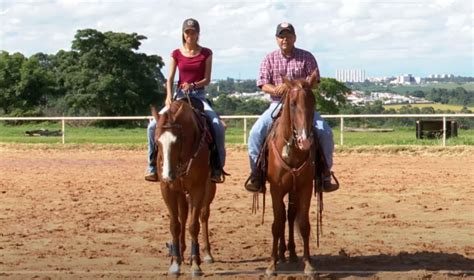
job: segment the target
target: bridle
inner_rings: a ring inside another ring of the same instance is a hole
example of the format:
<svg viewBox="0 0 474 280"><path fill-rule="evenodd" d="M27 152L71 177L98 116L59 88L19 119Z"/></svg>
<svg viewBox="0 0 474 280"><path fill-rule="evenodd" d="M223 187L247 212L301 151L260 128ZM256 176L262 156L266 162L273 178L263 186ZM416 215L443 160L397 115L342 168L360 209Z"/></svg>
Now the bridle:
<svg viewBox="0 0 474 280"><path fill-rule="evenodd" d="M191 157L184 159L182 153L183 149L183 141L178 141L179 146L178 147L179 154L178 161L176 168L176 179L184 177L188 175L191 166L194 160L197 156L201 148L206 141L206 127L200 133L200 140L195 142L195 147ZM164 113L167 114L167 122L162 125L157 125L157 128L164 130L178 130L177 139L182 139L183 131L183 127L181 124L170 122L172 114L169 110Z"/></svg>
<svg viewBox="0 0 474 280"><path fill-rule="evenodd" d="M286 101L288 107L290 105L289 111L290 109L290 114L291 134L290 139L284 139L288 150L292 145L296 145L296 141L298 138L298 132L295 126L294 118L295 110L296 108L291 104L289 104L290 100L291 94L301 94L299 93L301 90L305 91L305 89L298 85L285 92L279 102L279 104L275 107L275 111L281 103L281 109L277 116L274 116L274 110L271 115L274 120L283 112L284 101ZM313 142L314 134L314 130L312 127L312 121L308 123L309 129L307 129L308 133L308 138ZM305 95L309 93L304 92Z"/></svg>

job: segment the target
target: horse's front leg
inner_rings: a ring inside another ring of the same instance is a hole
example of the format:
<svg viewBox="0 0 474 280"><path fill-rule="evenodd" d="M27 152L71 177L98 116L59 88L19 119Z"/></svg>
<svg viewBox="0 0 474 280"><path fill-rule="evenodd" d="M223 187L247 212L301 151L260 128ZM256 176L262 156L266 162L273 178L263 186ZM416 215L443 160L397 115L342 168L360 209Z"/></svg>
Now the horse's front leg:
<svg viewBox="0 0 474 280"><path fill-rule="evenodd" d="M283 223L283 232L279 239L278 252L278 258L279 262L286 262L286 258L285 253L287 249L286 244L285 235L285 231L286 223ZM283 211L285 211L285 205L283 205Z"/></svg>
<svg viewBox="0 0 474 280"><path fill-rule="evenodd" d="M201 210L200 219L202 227L202 234L204 246L203 250L204 256L203 258L205 263L213 263L214 259L211 253L211 247L209 239L209 231L208 224L210 213L210 205L214 198L216 191L216 184L208 180L208 187L206 191L203 206Z"/></svg>
<svg viewBox="0 0 474 280"><path fill-rule="evenodd" d="M191 238L191 276L200 276L203 274L200 267L201 261L200 257L198 235L199 237L200 225L199 220L204 194L203 189L197 188L192 188L189 196L190 202L190 214L189 231Z"/></svg>
<svg viewBox="0 0 474 280"><path fill-rule="evenodd" d="M304 273L308 275L312 275L316 273L316 269L312 265L310 257L309 240L310 232L309 213L312 194L312 184L306 184L305 187L301 188L301 192L298 193L298 197L297 216L300 232L302 236L303 240L303 261L305 265Z"/></svg>
<svg viewBox="0 0 474 280"><path fill-rule="evenodd" d="M162 183L161 188L162 196L167 206L169 212L170 224L170 231L172 236L172 240L171 244L168 244L169 252L171 259L171 264L169 268L169 275L180 275L180 266L182 262L180 251L180 241L181 226L178 215L178 194L170 190L166 184Z"/></svg>
<svg viewBox="0 0 474 280"><path fill-rule="evenodd" d="M294 224L296 216L296 205L297 203L296 198L297 200L296 195L292 192L289 193L288 213L288 217L289 235L288 244L289 258L290 262L296 262L299 260L298 259L295 248L294 233Z"/></svg>
<svg viewBox="0 0 474 280"><path fill-rule="evenodd" d="M278 260L278 242L280 238L284 235L284 226L286 218L285 215L285 209L283 199L283 194L278 193L278 191L274 191L274 187L272 186L270 187L272 198L274 220L272 226L272 231L273 239L271 261L269 265L266 270L267 276L272 276L276 274L276 268Z"/></svg>
<svg viewBox="0 0 474 280"><path fill-rule="evenodd" d="M184 193L180 194L178 199L179 203L178 209L181 228L180 226L180 256L183 261L184 259L184 253L186 249L186 243L185 239L186 233L186 228L188 213L189 208L188 206L188 202Z"/></svg>

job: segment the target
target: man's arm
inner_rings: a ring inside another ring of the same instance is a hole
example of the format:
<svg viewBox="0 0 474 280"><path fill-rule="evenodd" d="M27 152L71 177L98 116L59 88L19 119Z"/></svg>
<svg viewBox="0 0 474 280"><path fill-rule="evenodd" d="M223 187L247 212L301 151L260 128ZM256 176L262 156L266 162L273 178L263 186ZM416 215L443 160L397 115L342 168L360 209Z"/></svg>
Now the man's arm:
<svg viewBox="0 0 474 280"><path fill-rule="evenodd" d="M277 86L276 86L272 84L266 84L261 87L261 88L264 92L269 94L272 96L280 96L287 91L288 88L286 84L284 83Z"/></svg>

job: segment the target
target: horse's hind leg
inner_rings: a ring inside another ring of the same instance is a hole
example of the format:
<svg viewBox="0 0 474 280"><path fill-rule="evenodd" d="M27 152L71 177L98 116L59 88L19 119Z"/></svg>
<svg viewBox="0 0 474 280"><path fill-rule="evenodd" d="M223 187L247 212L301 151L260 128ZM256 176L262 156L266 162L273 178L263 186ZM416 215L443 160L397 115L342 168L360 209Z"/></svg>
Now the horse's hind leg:
<svg viewBox="0 0 474 280"><path fill-rule="evenodd" d="M209 233L208 222L210 214L210 205L214 198L216 191L216 183L208 181L208 188L206 192L203 207L201 210L200 219L202 227L202 234L204 246L203 250L204 256L203 258L205 263L213 263L214 259L211 253L211 247L209 239Z"/></svg>
<svg viewBox="0 0 474 280"><path fill-rule="evenodd" d="M295 250L294 231L294 224L296 216L296 203L297 203L296 199L296 195L292 192L289 193L288 213L288 217L289 235L288 244L289 258L290 262L297 262L298 258Z"/></svg>

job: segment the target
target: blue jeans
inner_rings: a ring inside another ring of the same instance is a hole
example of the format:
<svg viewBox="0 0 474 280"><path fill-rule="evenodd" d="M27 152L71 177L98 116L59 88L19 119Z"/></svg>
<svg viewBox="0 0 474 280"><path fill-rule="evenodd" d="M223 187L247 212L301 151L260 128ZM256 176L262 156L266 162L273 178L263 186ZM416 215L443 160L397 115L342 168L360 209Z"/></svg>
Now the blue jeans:
<svg viewBox="0 0 474 280"><path fill-rule="evenodd" d="M222 168L225 164L226 155L225 146L225 129L220 120L218 116L210 106L205 98L205 93L203 89L198 90L192 90L190 93L191 95L200 99L203 103L204 107L204 111L208 118L212 120L212 124L215 134L216 139L215 139L220 161ZM149 124L147 128L148 146L148 172L156 173L155 150L155 140L154 138L156 126L156 120L153 119ZM180 99L185 98L184 91L178 90L175 94L175 99Z"/></svg>
<svg viewBox="0 0 474 280"><path fill-rule="evenodd" d="M277 102L272 102L269 107L258 119L253 126L249 134L248 144L249 156L251 171L255 172L257 158L261 147L263 144L273 121L272 116L276 116L281 108L281 104ZM318 112L314 112L314 116L313 125L316 129L316 133L322 149L329 171L332 167L333 163L333 158L334 144L332 130L325 120L324 121Z"/></svg>

